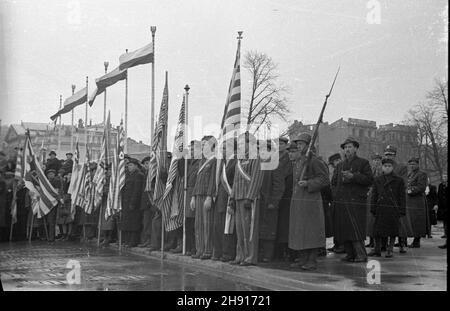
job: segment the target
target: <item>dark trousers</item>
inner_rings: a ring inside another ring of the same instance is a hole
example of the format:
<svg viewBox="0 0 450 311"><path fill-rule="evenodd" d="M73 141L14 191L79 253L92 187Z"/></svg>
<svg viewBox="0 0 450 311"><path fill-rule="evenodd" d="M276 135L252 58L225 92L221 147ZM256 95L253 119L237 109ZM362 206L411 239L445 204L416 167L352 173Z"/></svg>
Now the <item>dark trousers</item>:
<svg viewBox="0 0 450 311"><path fill-rule="evenodd" d="M382 247L386 247L386 250L390 250L392 253L393 249L395 240L395 236L391 237L376 237L374 240L374 250L376 253L380 253L382 248Z"/></svg>
<svg viewBox="0 0 450 311"><path fill-rule="evenodd" d="M213 257L219 259L224 259L233 260L236 256L236 234L224 234L225 229L226 211L222 212L214 211L214 229L213 236L214 234L213 247Z"/></svg>
<svg viewBox="0 0 450 311"><path fill-rule="evenodd" d="M44 215L46 222L47 226L48 238L51 242L52 241L55 239L56 219L57 207L54 207L45 217Z"/></svg>
<svg viewBox="0 0 450 311"><path fill-rule="evenodd" d="M159 210L154 213L154 215L152 220L151 237L151 247L156 248L160 248L161 246L161 232L162 220L160 211Z"/></svg>
<svg viewBox="0 0 450 311"><path fill-rule="evenodd" d="M367 257L366 249L365 248L364 241L345 241L344 244L345 251L347 255L347 257L355 259L366 259Z"/></svg>
<svg viewBox="0 0 450 311"><path fill-rule="evenodd" d="M139 243L140 233L139 231L122 231L122 237L123 243L128 245L131 246L135 246Z"/></svg>
<svg viewBox="0 0 450 311"><path fill-rule="evenodd" d="M143 243L150 242L152 230L152 221L154 216L154 212L153 211L149 209L145 209L144 211L143 209L142 220L142 224L141 241Z"/></svg>
<svg viewBox="0 0 450 311"><path fill-rule="evenodd" d="M196 250L195 245L195 218L193 217L186 217L185 222L186 230L185 228L186 236L186 252L190 252L191 254L195 254Z"/></svg>

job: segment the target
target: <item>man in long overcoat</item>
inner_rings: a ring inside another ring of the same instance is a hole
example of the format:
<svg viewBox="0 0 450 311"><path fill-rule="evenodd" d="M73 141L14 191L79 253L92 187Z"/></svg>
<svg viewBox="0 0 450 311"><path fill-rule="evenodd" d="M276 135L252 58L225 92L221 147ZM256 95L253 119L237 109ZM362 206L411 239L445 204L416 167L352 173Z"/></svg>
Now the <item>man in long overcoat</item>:
<svg viewBox="0 0 450 311"><path fill-rule="evenodd" d="M288 156L286 149L288 140L283 137L279 139L279 159L277 167L272 170L265 170L260 193L261 197L260 204L260 214L259 235L262 252L262 262L268 262L272 260L274 256L275 244L277 231L279 208L279 204L285 189L285 181L286 159ZM271 151L270 140L267 148Z"/></svg>
<svg viewBox="0 0 450 311"><path fill-rule="evenodd" d="M392 159L386 158L382 160L382 175L378 176L374 179L374 183L371 189L370 202L370 210L375 219L373 225L374 249L368 256L381 256L382 246L383 245L382 238L387 238L387 250L386 257L392 257L395 237L398 236L400 223L399 218L406 214L406 197L405 184L402 178L393 173L394 163Z"/></svg>
<svg viewBox="0 0 450 311"><path fill-rule="evenodd" d="M438 189L438 213L437 218L443 220L444 230L444 236L441 237L446 239L446 241L444 245L439 246L439 248L444 249L448 248L447 247L447 236L448 226L447 222L448 212L448 176L449 175L445 174L442 176L442 182L439 184Z"/></svg>
<svg viewBox="0 0 450 311"><path fill-rule="evenodd" d="M307 151L312 137L308 133L303 133L293 140L297 145L298 151L295 158L293 191L290 210L289 237L289 248L299 251L299 260L290 267L299 267L304 270L316 270L318 250L326 246L324 213L321 194L321 190L330 183L328 170L325 163L316 157L313 150L310 150L314 153L307 158Z"/></svg>
<svg viewBox="0 0 450 311"><path fill-rule="evenodd" d="M341 148L344 149L345 157L344 161L339 163L333 174L332 185L337 189L334 197L335 203L335 236L338 241L342 241L347 255L342 261L355 262L363 262L367 261L367 254L364 245L366 235L367 211L367 196L369 188L373 181L373 177L369 161L357 156L357 151L359 147L359 143L353 138L349 137L341 144Z"/></svg>
<svg viewBox="0 0 450 311"><path fill-rule="evenodd" d="M141 209L140 211L141 196L144 183L144 175L139 168L140 162L136 159L130 158L127 165L128 173L126 174L125 183L121 193L122 199L122 211L120 225L123 235L124 246L133 247L137 246L139 242L139 234L141 227Z"/></svg>
<svg viewBox="0 0 450 311"><path fill-rule="evenodd" d="M420 248L420 238L425 236L427 231L427 213L425 192L427 184L427 174L419 169L419 158L413 158L408 161L409 170L408 177L406 207L407 207L406 214L406 225L407 237L413 237L414 239L413 243L408 247L415 248Z"/></svg>
<svg viewBox="0 0 450 311"><path fill-rule="evenodd" d="M278 212L277 237L276 238L277 247L276 256L283 259L293 260L292 250L288 249L289 227L289 219L290 209L293 187L293 167L291 157L297 149L296 143L289 143L286 148L287 152L280 154L279 160L284 172L284 191L281 199L279 203Z"/></svg>

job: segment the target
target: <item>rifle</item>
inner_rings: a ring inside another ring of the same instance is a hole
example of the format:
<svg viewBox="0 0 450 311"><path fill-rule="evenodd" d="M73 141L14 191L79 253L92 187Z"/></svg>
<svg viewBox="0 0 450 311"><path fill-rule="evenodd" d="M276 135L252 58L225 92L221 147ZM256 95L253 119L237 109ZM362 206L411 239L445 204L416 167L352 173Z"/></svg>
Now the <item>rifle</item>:
<svg viewBox="0 0 450 311"><path fill-rule="evenodd" d="M312 157L312 149L314 146L316 139L317 141L319 127L322 122L323 124L323 115L329 98L331 94L341 67L339 66L335 76L329 92L325 97L325 100L322 107L318 120L314 129L314 131L306 153L306 160L305 165L304 165L300 176L299 181L302 181L304 177L306 170L307 166L308 167Z"/></svg>

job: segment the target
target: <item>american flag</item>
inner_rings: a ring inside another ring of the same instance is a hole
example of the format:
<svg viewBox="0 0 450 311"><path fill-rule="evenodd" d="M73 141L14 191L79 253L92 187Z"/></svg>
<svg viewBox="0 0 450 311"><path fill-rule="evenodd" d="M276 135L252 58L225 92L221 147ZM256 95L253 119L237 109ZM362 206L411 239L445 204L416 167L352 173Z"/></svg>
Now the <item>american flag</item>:
<svg viewBox="0 0 450 311"><path fill-rule="evenodd" d="M78 201L77 199L82 188L82 183L84 180L84 174L85 170L83 165L79 163L80 154L79 149L79 144L77 140L76 144L75 149L74 159L71 178L69 187L68 192L71 196L71 214L74 218L76 211L76 205Z"/></svg>
<svg viewBox="0 0 450 311"><path fill-rule="evenodd" d="M107 204L105 215L106 219L115 214L121 210L121 195L120 193L125 183L125 161L124 156L125 134L123 126L122 120L118 132L118 136L117 147L115 150L115 155L113 158L109 191L108 195Z"/></svg>
<svg viewBox="0 0 450 311"><path fill-rule="evenodd" d="M179 186L184 184L178 173L178 162L184 158L178 159L176 155L183 152L185 117L185 97L183 97L183 101L180 110L179 118L175 137L174 150L170 166L167 180L162 202L162 212L166 231L171 231L183 226L183 188Z"/></svg>
<svg viewBox="0 0 450 311"><path fill-rule="evenodd" d="M165 84L158 122L158 126L156 130L156 136L153 148L156 160L156 179L154 192L153 197L153 202L159 202L162 197L164 193L165 188L165 184L162 178L163 173L167 170L167 135L168 113L168 77L166 71L166 77Z"/></svg>
<svg viewBox="0 0 450 311"><path fill-rule="evenodd" d="M17 190L17 183L18 181L23 179L23 170L22 161L23 155L23 151L22 149L18 152L16 160L15 176L15 180L13 184L13 197L11 207L11 223L14 224L17 222L17 196L16 198Z"/></svg>
<svg viewBox="0 0 450 311"><path fill-rule="evenodd" d="M33 213L37 215L38 219L48 214L58 203L59 195L46 177L38 160L33 150L29 133L27 130L23 158L23 163L24 167L23 174L26 188L29 189L32 200Z"/></svg>
<svg viewBox="0 0 450 311"><path fill-rule="evenodd" d="M93 177L91 173L90 167L91 161L91 153L88 146L86 146L86 157L84 181L83 188L83 192L81 198L82 198L81 205L86 214L91 214L93 210L94 206L95 191L95 187L93 183Z"/></svg>
<svg viewBox="0 0 450 311"><path fill-rule="evenodd" d="M109 138L110 118L110 114L109 112L103 135L101 149L101 153L99 161L99 165L98 165L93 179L93 183L95 186L94 209L96 209L100 206L102 199L103 193L103 189L105 185L106 181L106 169L108 165L108 154Z"/></svg>
<svg viewBox="0 0 450 311"><path fill-rule="evenodd" d="M241 97L240 62L241 33L239 33L236 55L231 79L223 116L221 124L221 135L219 138L219 146L228 139L233 139L237 136L241 121ZM230 193L229 184L225 172L225 160L218 156L216 174L216 189L219 189L218 185L221 181L224 185L229 195ZM233 216L227 212L226 216L225 233L232 233ZM217 152L222 152L222 148L216 148Z"/></svg>
<svg viewBox="0 0 450 311"><path fill-rule="evenodd" d="M146 184L145 188L145 192L148 192L152 200L153 200L152 186L152 182L153 180L156 176L157 169L157 165L155 151L155 142L157 138L157 134L158 122L156 124L154 133L151 145L152 149L150 153L150 159L149 170L147 176Z"/></svg>

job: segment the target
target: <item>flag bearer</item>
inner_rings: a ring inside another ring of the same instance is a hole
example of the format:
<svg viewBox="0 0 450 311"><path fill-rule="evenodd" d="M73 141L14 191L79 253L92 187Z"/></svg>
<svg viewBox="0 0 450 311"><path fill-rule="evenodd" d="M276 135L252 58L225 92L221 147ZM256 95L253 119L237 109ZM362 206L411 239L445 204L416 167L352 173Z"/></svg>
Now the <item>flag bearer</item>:
<svg viewBox="0 0 450 311"><path fill-rule="evenodd" d="M58 206L54 206L50 211L45 217L47 226L48 226L48 238L49 242L53 242L55 241L55 237L56 219ZM50 183L55 189L58 193L59 193L62 186L61 180L57 177L56 172L54 169L51 169L47 170L47 177Z"/></svg>
<svg viewBox="0 0 450 311"><path fill-rule="evenodd" d="M236 239L235 220L227 211L229 199L233 185L234 173L235 175L237 141L234 139L229 139L223 144L222 157L218 163L218 168L221 172L217 172L218 176L218 183L217 194L215 199L214 220L214 227L213 260L220 260L224 262L228 262L234 259L236 255Z"/></svg>
<svg viewBox="0 0 450 311"><path fill-rule="evenodd" d="M230 264L238 264L242 266L254 265L257 263L259 232L258 224L259 222L259 205L258 203L263 176L260 160L257 154L256 138L247 132L239 136L238 141L238 158L236 164L236 169L231 197L236 220L237 246L235 260Z"/></svg>
<svg viewBox="0 0 450 311"><path fill-rule="evenodd" d="M204 136L202 139L202 144L203 158L198 172L192 198L190 204L191 209L195 211L195 225L196 247L196 253L192 258L209 259L212 257L213 245L213 197L215 193L215 189L216 183L215 179L216 165L216 157L214 156L216 140L213 136Z"/></svg>

